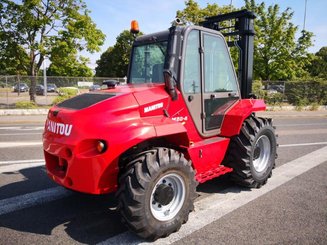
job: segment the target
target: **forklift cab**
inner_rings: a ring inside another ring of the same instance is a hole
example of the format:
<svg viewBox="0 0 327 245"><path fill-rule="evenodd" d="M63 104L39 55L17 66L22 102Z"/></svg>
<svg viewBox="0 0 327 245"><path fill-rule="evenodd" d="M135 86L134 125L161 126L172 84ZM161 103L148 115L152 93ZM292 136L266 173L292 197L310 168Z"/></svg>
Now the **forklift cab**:
<svg viewBox="0 0 327 245"><path fill-rule="evenodd" d="M165 88L173 100L177 100L177 90L181 93L198 132L205 137L219 134L221 125L226 112L234 103L242 98L248 98L251 92L253 57L249 50L253 45L253 20L254 16L252 12L242 10L231 14L223 15L206 19L201 26L173 26L168 30L139 37L134 42L132 51L128 77L128 83L134 84L143 83L165 83ZM238 41L227 44L222 33L227 27L220 28L220 22L236 18L233 28L237 31L225 33L226 36L236 35ZM239 78L238 80L227 45L235 45L240 46L239 67Z"/></svg>

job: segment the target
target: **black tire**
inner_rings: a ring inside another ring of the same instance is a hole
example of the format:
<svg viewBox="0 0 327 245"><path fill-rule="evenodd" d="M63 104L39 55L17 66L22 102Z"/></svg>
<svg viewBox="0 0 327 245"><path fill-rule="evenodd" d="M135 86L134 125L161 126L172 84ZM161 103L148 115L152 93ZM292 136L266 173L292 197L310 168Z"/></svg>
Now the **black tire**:
<svg viewBox="0 0 327 245"><path fill-rule="evenodd" d="M240 134L232 138L231 139L227 154L224 160L225 165L233 168L233 172L231 174L231 179L238 184L244 186L254 188L259 188L266 183L268 178L270 178L272 174L272 170L275 166L275 160L277 157L276 151L277 145L275 131L272 125L272 120L267 118L258 118L252 115L244 121Z"/></svg>
<svg viewBox="0 0 327 245"><path fill-rule="evenodd" d="M197 183L195 180L195 175L190 163L185 159L183 154L172 149L158 147L139 154L129 161L123 173L119 178L119 188L117 192L117 196L119 204L118 207L124 222L131 230L141 237L150 240L154 240L160 237L165 237L174 232L180 229L181 225L188 221L189 212L194 209L193 203L196 196L196 189Z"/></svg>

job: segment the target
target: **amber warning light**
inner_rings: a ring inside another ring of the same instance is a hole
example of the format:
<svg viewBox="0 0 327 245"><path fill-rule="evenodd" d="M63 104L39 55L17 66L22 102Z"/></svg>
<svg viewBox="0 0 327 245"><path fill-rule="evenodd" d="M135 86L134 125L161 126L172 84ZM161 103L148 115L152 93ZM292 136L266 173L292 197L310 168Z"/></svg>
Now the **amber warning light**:
<svg viewBox="0 0 327 245"><path fill-rule="evenodd" d="M136 20L132 20L131 23L131 28L130 32L134 34L140 33L139 32L139 26L137 21Z"/></svg>

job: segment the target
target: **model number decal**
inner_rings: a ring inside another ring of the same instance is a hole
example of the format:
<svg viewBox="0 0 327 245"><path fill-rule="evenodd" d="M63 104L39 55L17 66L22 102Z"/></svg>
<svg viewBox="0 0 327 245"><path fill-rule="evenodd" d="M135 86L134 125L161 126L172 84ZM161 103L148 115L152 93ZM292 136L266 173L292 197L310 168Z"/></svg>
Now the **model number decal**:
<svg viewBox="0 0 327 245"><path fill-rule="evenodd" d="M188 120L188 116L182 117L184 116L179 116L177 117L173 117L172 120L179 122L187 121Z"/></svg>
<svg viewBox="0 0 327 245"><path fill-rule="evenodd" d="M53 133L61 135L69 136L71 133L73 125L69 124L58 123L50 120L48 118L46 125L47 130Z"/></svg>
<svg viewBox="0 0 327 245"><path fill-rule="evenodd" d="M144 113L147 113L158 109L163 108L163 102L159 103L158 103L144 108Z"/></svg>

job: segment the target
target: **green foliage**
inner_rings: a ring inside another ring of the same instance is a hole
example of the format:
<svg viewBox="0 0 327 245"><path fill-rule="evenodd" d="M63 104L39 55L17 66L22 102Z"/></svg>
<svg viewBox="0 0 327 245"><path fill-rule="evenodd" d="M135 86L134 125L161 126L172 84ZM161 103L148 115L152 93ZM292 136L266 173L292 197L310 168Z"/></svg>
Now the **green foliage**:
<svg viewBox="0 0 327 245"><path fill-rule="evenodd" d="M270 105L281 105L285 99L285 95L283 93L277 92L272 92L265 90L264 91L264 87L261 81L257 80L255 80L252 84L252 91L256 96L259 99L264 99L267 104Z"/></svg>
<svg viewBox="0 0 327 245"><path fill-rule="evenodd" d="M15 103L15 108L20 109L33 109L37 108L37 106L35 102L31 101L20 101Z"/></svg>
<svg viewBox="0 0 327 245"><path fill-rule="evenodd" d="M315 102L311 104L309 110L312 111L317 111L318 110L320 105L317 103Z"/></svg>
<svg viewBox="0 0 327 245"><path fill-rule="evenodd" d="M56 52L52 55L51 59L51 63L47 71L47 75L50 76L61 76L84 77L92 77L93 73L91 69L87 66L89 59L84 57L79 57L79 60L75 51L71 50L67 50L67 52L63 52L65 51L67 46L63 43L60 45L58 45L58 52Z"/></svg>
<svg viewBox="0 0 327 245"><path fill-rule="evenodd" d="M46 55L55 62L59 60L58 56L63 58L62 62L57 62L58 66L66 64L62 63L71 59L78 59L74 55L79 51L86 50L90 52L99 51L99 46L103 44L105 36L96 26L90 18L89 13L83 0L60 0L56 1L48 0L2 0L0 8L0 25L1 41L10 46L10 50L20 47L27 53L28 61L24 69L27 74L36 77ZM30 89L31 100L35 101L35 79L32 79L31 90ZM60 49L63 45L68 52L63 53Z"/></svg>
<svg viewBox="0 0 327 245"><path fill-rule="evenodd" d="M262 99L266 96L266 92L263 89L264 87L261 81L259 80L255 80L254 82L253 80L252 87L252 92L258 99Z"/></svg>
<svg viewBox="0 0 327 245"><path fill-rule="evenodd" d="M264 80L288 80L305 77L309 75L305 68L310 64L312 57L307 51L308 47L312 46L312 41L313 33L306 31L302 31L300 37L296 41L295 36L298 29L292 22L293 13L289 7L284 11L280 13L280 7L276 4L272 5L267 8L264 2L257 4L255 0L245 0L245 8L254 12L258 15L255 21L255 29L256 33L254 45L254 78ZM177 11L177 16L196 25L207 17L225 13L236 10L236 9L229 6L219 6L216 4L208 4L202 9L197 2L193 0L186 0L184 9ZM237 53L236 49L231 49L231 55L233 59L235 67L237 67Z"/></svg>
<svg viewBox="0 0 327 245"><path fill-rule="evenodd" d="M308 70L309 70L312 76L321 78L326 79L327 79L327 46L324 47L322 47L314 56L311 65L308 66Z"/></svg>
<svg viewBox="0 0 327 245"><path fill-rule="evenodd" d="M135 38L129 31L125 30L116 38L116 44L112 47L110 47L101 55L100 60L97 61L96 74L97 77L123 77L127 75L128 66L129 62L132 45ZM137 34L142 36L142 33Z"/></svg>
<svg viewBox="0 0 327 245"><path fill-rule="evenodd" d="M58 93L59 95L54 99L53 104L54 105L55 105L62 102L62 101L66 100L75 96L79 93L79 90L77 88L71 87L63 87L58 89Z"/></svg>
<svg viewBox="0 0 327 245"><path fill-rule="evenodd" d="M296 106L306 106L317 103L317 104L322 105L327 105L327 81L321 81L317 80L319 81L305 81L287 82L285 85L285 93L287 97L288 102Z"/></svg>
<svg viewBox="0 0 327 245"><path fill-rule="evenodd" d="M194 24L198 24L202 21L207 17L213 16L230 12L235 9L233 8L231 9L230 5L220 6L215 3L211 4L207 3L207 5L205 8L201 8L197 2L193 0L189 0L185 1L185 8L182 10L178 10L176 15L178 17Z"/></svg>
<svg viewBox="0 0 327 245"><path fill-rule="evenodd" d="M6 36L7 34L0 30L0 75L26 75L28 71L26 71L29 64L28 56L26 52L21 46L13 44L11 44Z"/></svg>
<svg viewBox="0 0 327 245"><path fill-rule="evenodd" d="M254 72L255 78L265 80L288 80L307 75L307 74L304 68L310 61L310 56L307 51L308 47L312 46L312 38L313 34L310 32L302 31L299 39L295 41L295 35L298 28L291 22L293 15L290 8L280 13L280 7L276 4L266 7L264 2L258 4L253 0L245 0L245 8L255 12L258 16L255 20L255 28L256 34L255 38L254 67Z"/></svg>
<svg viewBox="0 0 327 245"><path fill-rule="evenodd" d="M267 91L264 97L265 102L269 105L281 105L283 102L285 98L284 94L279 92L273 93L267 93Z"/></svg>

